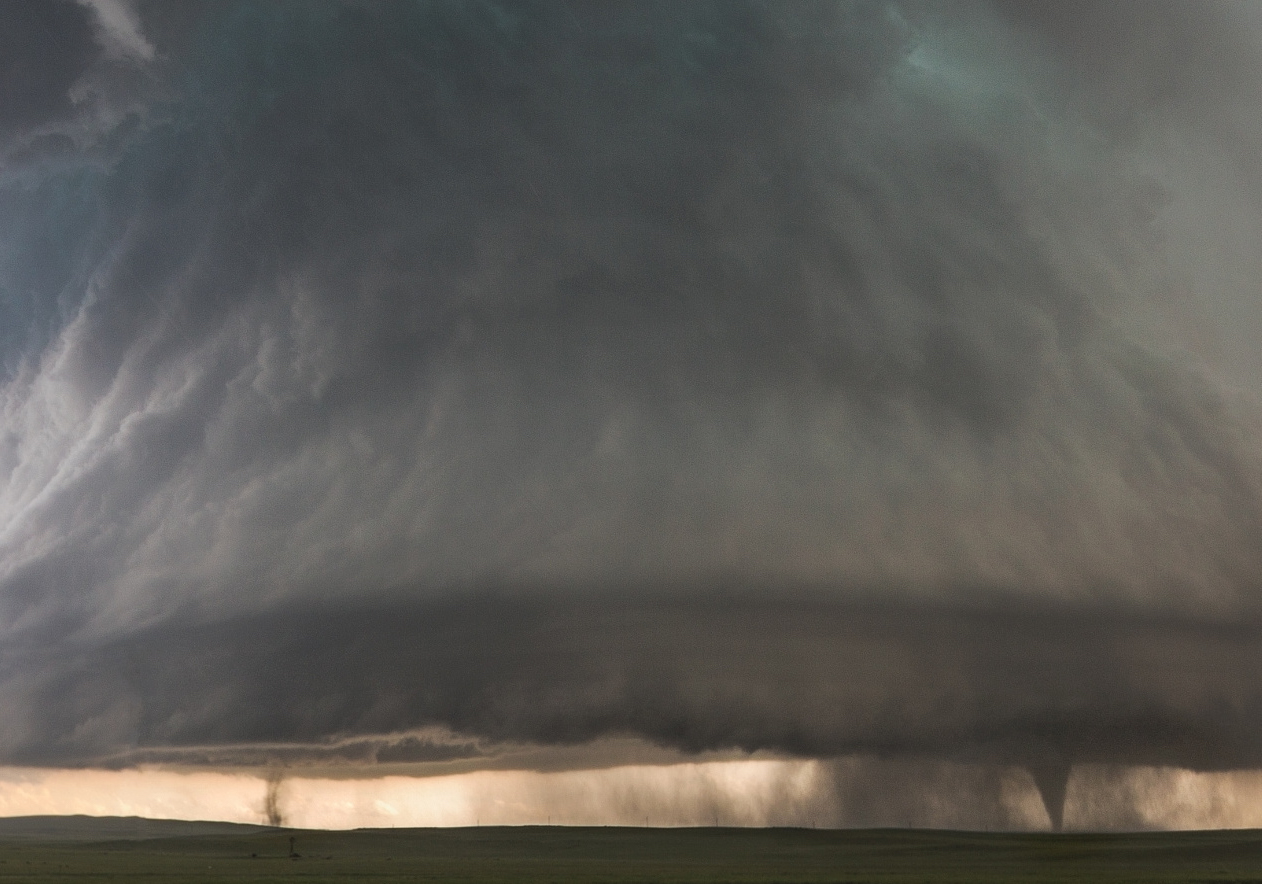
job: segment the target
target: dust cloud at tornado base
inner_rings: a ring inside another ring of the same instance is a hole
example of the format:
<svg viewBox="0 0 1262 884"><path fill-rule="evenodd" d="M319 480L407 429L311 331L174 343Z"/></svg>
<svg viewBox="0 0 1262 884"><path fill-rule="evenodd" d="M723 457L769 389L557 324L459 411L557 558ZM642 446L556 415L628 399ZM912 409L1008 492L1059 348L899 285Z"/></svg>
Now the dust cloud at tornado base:
<svg viewBox="0 0 1262 884"><path fill-rule="evenodd" d="M0 132L0 761L39 768L256 770L278 801L305 774L449 763L508 777L502 746L536 746L533 766L559 776L574 751L612 737L636 738L679 761L712 751L818 761L837 824L1046 825L1034 782L1070 826L1153 825L1176 780L1214 804L1218 779L1262 766L1258 585L1262 574L1262 471L1258 456L1257 256L1262 183L1252 111L1262 94L1262 26L1250 8L1229 4L1000 3L398 4L13 3L3 9ZM614 755L572 763L592 776L634 760Z"/></svg>

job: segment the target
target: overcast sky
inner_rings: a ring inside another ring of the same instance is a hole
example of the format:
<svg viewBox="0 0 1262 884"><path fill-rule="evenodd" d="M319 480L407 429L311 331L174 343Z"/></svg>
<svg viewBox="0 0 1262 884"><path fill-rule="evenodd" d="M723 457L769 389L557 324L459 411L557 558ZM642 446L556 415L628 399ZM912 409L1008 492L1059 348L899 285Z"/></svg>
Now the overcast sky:
<svg viewBox="0 0 1262 884"><path fill-rule="evenodd" d="M825 765L835 821L899 820L866 793L899 767L911 793L976 787L968 824L1026 825L1031 813L1002 798L1015 769L1056 804L1072 764L1108 786L1126 768L1232 771L1262 768L1262 247L1262 11L1250 4L1061 2L831 3L166 2L6 0L0 4L0 764L66 769L156 765L353 775L513 768L560 771L746 756Z"/></svg>

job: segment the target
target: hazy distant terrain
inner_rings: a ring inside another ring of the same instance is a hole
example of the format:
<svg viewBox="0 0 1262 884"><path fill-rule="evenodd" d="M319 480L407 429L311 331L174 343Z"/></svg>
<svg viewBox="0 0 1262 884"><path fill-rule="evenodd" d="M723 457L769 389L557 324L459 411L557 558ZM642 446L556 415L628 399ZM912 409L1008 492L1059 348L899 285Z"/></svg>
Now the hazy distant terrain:
<svg viewBox="0 0 1262 884"><path fill-rule="evenodd" d="M333 832L163 821L80 818L30 818L0 821L0 881L252 881L256 882L439 881L486 882L901 882L1262 882L1262 831L1058 835L901 830L663 829L539 827L371 830Z"/></svg>
<svg viewBox="0 0 1262 884"><path fill-rule="evenodd" d="M270 830L266 827L220 822L145 819L141 817L99 817L77 815L73 816L35 816L0 818L0 840L25 839L67 841L138 840L160 838L218 835L245 835Z"/></svg>

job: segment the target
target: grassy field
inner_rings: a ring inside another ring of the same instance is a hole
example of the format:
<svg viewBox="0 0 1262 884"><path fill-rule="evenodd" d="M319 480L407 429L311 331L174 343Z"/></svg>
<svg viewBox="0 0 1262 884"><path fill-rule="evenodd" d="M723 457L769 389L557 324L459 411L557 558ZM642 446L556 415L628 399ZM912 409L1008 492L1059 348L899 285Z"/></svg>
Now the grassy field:
<svg viewBox="0 0 1262 884"><path fill-rule="evenodd" d="M10 837L0 841L0 882L398 882L901 882L1262 882L1262 831L1108 835L1040 835L881 830L829 831L782 829L487 828L323 832L283 830L95 842L36 840ZM290 836L300 857L289 857Z"/></svg>

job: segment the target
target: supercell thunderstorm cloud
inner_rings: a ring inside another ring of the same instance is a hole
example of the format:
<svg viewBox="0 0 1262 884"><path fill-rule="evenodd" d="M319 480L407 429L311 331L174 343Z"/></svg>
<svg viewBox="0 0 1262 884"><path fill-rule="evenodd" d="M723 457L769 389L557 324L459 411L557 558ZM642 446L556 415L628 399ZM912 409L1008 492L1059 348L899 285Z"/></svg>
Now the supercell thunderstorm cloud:
<svg viewBox="0 0 1262 884"><path fill-rule="evenodd" d="M823 817L837 823L1024 825L1000 806L1015 774L1058 823L1068 775L1098 791L1096 825L1137 825L1128 770L1245 771L1262 768L1262 275L1262 13L1246 4L739 2L165 2L8 0L0 4L0 764L32 768L252 770L268 779L269 814L286 793L279 769L362 776L421 769L595 771L629 763L758 758L803 764L833 784ZM957 816L922 813L964 793Z"/></svg>

